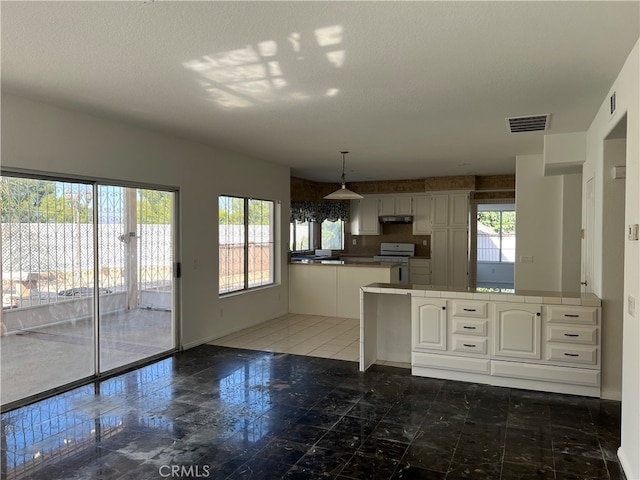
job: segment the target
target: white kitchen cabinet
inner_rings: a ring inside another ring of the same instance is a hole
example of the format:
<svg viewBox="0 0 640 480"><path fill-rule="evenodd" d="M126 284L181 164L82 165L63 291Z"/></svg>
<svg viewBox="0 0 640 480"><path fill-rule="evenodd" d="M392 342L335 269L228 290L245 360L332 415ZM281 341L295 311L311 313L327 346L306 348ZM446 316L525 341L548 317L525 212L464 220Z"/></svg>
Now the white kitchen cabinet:
<svg viewBox="0 0 640 480"><path fill-rule="evenodd" d="M440 228L449 226L449 194L431 194L431 220L432 228Z"/></svg>
<svg viewBox="0 0 640 480"><path fill-rule="evenodd" d="M499 358L541 360L541 306L534 304L496 303L495 308L493 331L494 335L493 342L492 357Z"/></svg>
<svg viewBox="0 0 640 480"><path fill-rule="evenodd" d="M467 227L469 220L469 197L468 193L440 193L431 195L432 202L431 217L432 227L436 228L451 227Z"/></svg>
<svg viewBox="0 0 640 480"><path fill-rule="evenodd" d="M431 261L427 258L423 258L409 257L409 283L414 284L427 285L431 285Z"/></svg>
<svg viewBox="0 0 640 480"><path fill-rule="evenodd" d="M430 298L414 298L412 300L412 351L445 351L447 348L447 329L446 300Z"/></svg>
<svg viewBox="0 0 640 480"><path fill-rule="evenodd" d="M593 307L563 306L548 306L544 307L545 333L545 352L544 357L545 361L556 365L579 366L585 368L599 368L600 360L600 335L598 309Z"/></svg>
<svg viewBox="0 0 640 480"><path fill-rule="evenodd" d="M379 235L381 231L379 220L379 197L366 197L361 199L351 201L351 216L350 223L352 235Z"/></svg>
<svg viewBox="0 0 640 480"><path fill-rule="evenodd" d="M467 287L468 277L468 232L466 228L433 228L431 237L432 284L436 285L451 286L463 288Z"/></svg>
<svg viewBox="0 0 640 480"><path fill-rule="evenodd" d="M431 214L431 197L428 195L413 196L413 227L412 225L413 235L429 235L432 233Z"/></svg>
<svg viewBox="0 0 640 480"><path fill-rule="evenodd" d="M412 215L413 211L412 204L412 196L395 196L385 195L379 197L379 215Z"/></svg>
<svg viewBox="0 0 640 480"><path fill-rule="evenodd" d="M449 227L467 227L469 220L469 197L467 193L461 194L449 194Z"/></svg>
<svg viewBox="0 0 640 480"><path fill-rule="evenodd" d="M468 284L468 232L466 228L450 228L449 233L448 258L449 262L448 269L448 281L447 285L457 287L466 288Z"/></svg>

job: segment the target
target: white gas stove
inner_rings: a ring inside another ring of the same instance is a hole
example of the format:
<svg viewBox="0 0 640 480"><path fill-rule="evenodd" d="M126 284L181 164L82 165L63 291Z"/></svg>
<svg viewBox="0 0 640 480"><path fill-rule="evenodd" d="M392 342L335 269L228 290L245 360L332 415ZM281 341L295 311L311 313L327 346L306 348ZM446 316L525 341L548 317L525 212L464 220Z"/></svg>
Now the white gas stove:
<svg viewBox="0 0 640 480"><path fill-rule="evenodd" d="M408 283L409 273L409 257L414 256L415 254L415 244L409 243L386 243L382 242L380 249L380 254L374 257L374 261L385 263L400 265L400 283Z"/></svg>

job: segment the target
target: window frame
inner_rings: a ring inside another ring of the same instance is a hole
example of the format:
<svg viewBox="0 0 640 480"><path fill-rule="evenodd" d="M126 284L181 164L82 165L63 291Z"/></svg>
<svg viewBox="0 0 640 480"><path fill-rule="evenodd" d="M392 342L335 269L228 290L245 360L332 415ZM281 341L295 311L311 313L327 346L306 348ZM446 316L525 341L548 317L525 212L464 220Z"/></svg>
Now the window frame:
<svg viewBox="0 0 640 480"><path fill-rule="evenodd" d="M219 254L218 265L218 294L220 298L238 294L249 291L272 286L276 284L276 244L275 237L277 229L276 201L267 199L222 194L218 196L218 208L220 212L220 202L222 198L242 200L243 208L243 259L242 263L243 269L243 284L242 288L235 288L223 291L221 289L222 285L221 280L221 263ZM270 204L269 233L269 240L267 243L270 247L269 270L270 281L266 283L262 283L258 285L250 285L250 269L249 254L251 245L264 245L264 243L258 244L254 242L250 242L250 212L249 205L251 201L266 202ZM219 252L222 246L219 230L222 225L233 225L228 223L222 224L219 216L218 221L218 246Z"/></svg>

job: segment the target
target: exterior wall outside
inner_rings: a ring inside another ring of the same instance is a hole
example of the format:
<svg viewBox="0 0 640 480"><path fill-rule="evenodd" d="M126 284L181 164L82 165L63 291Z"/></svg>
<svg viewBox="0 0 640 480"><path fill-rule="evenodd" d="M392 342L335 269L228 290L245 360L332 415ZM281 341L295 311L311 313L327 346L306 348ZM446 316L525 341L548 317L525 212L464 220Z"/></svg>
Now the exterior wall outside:
<svg viewBox="0 0 640 480"><path fill-rule="evenodd" d="M179 249L176 260L183 261L182 276L178 284L181 308L179 314L182 346L190 347L287 313L288 307L287 271L286 267L289 211L290 173L288 168L217 149L201 143L12 95L2 95L2 165L3 169L43 172L55 175L105 180L117 183L167 186L179 189ZM218 239L217 208L219 195L247 196L277 201L276 217L285 219L277 236L276 285L226 298L218 298Z"/></svg>
<svg viewBox="0 0 640 480"><path fill-rule="evenodd" d="M595 180L596 203L594 232L603 232L603 218L607 213L604 209L604 176L610 174L605 170L603 158L603 141L623 117L627 115L625 225L640 224L640 43L636 43L621 71L603 102L587 133L587 159L583 171L583 186L591 178ZM611 319L603 318L605 328L621 328L624 333L622 348L622 444L618 454L627 478L640 479L640 412L638 408L640 401L640 348L640 331L639 312L637 308L634 317L625 309L622 325L611 324ZM640 242L625 240L624 293L625 304L629 296L640 299ZM603 273L602 253L606 247L603 243L603 237L600 233L594 237L594 249L596 253L594 261L593 292L601 297L604 284L610 281ZM616 92L617 110L612 116L609 111L609 96ZM603 389L603 395L608 397L608 391ZM603 357L603 365L607 358Z"/></svg>

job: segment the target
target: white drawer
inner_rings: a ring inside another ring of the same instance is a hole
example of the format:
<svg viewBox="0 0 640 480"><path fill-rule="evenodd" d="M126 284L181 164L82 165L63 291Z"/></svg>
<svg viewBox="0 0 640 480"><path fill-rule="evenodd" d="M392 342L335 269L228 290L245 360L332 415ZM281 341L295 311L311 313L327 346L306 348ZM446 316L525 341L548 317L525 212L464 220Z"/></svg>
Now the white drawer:
<svg viewBox="0 0 640 480"><path fill-rule="evenodd" d="M574 343L590 345L596 345L598 328L596 327L568 326L570 325L547 325L547 341L551 342Z"/></svg>
<svg viewBox="0 0 640 480"><path fill-rule="evenodd" d="M418 274L413 273L415 272L410 272L410 274L409 279L410 277L409 283L414 284L426 285L430 285L432 280L431 274L426 275Z"/></svg>
<svg viewBox="0 0 640 480"><path fill-rule="evenodd" d="M586 365L596 365L598 361L598 348L594 347L554 344L547 344L546 353L546 360L550 361Z"/></svg>
<svg viewBox="0 0 640 480"><path fill-rule="evenodd" d="M454 316L468 317L483 318L487 318L487 302L459 301L452 301L452 310Z"/></svg>
<svg viewBox="0 0 640 480"><path fill-rule="evenodd" d="M474 373L489 374L491 362L489 359L477 359L469 357L463 357L447 355L422 353L413 351L412 354L412 366L438 369L462 371Z"/></svg>
<svg viewBox="0 0 640 480"><path fill-rule="evenodd" d="M409 257L409 264L411 268L426 268L430 269L431 267L431 260L429 259L411 257L410 259Z"/></svg>
<svg viewBox="0 0 640 480"><path fill-rule="evenodd" d="M479 320L468 318L453 317L451 324L451 333L456 334L471 335L486 336L488 329L488 320Z"/></svg>
<svg viewBox="0 0 640 480"><path fill-rule="evenodd" d="M491 364L491 374L495 376L541 381L547 381L573 385L595 386L596 387L600 386L600 370L571 367L555 366L540 364L531 364L494 360Z"/></svg>
<svg viewBox="0 0 640 480"><path fill-rule="evenodd" d="M487 354L487 338L481 338L465 337L454 335L452 343L452 351L456 352L473 353L485 355Z"/></svg>
<svg viewBox="0 0 640 480"><path fill-rule="evenodd" d="M429 267L420 267L410 266L409 270L411 274L426 275L430 275L431 273L431 268Z"/></svg>
<svg viewBox="0 0 640 480"><path fill-rule="evenodd" d="M597 325L597 308L566 306L548 306L546 309L549 323L565 323L574 324Z"/></svg>

